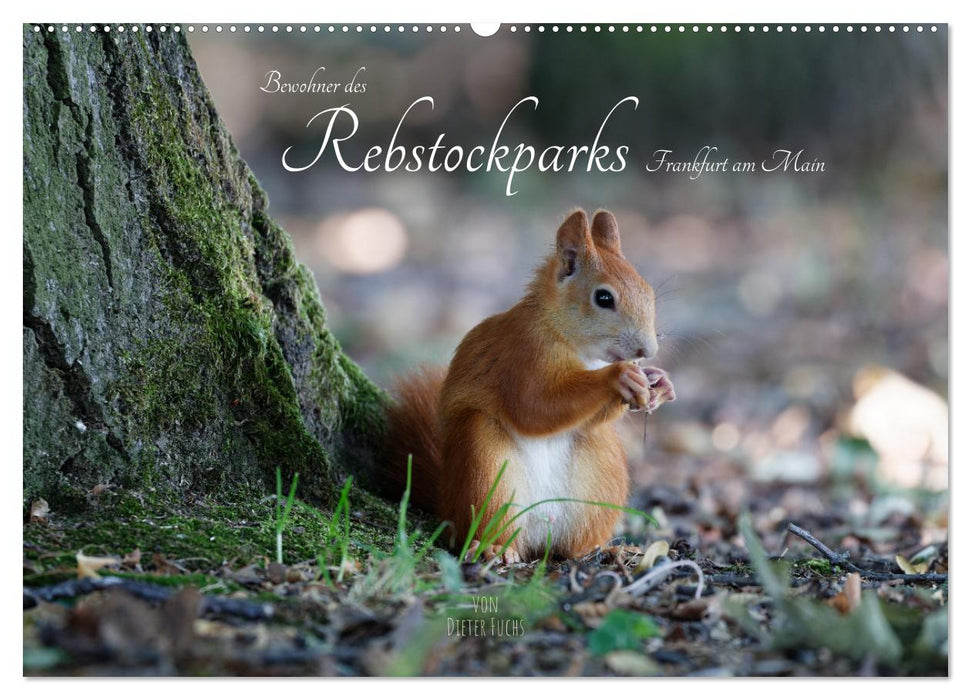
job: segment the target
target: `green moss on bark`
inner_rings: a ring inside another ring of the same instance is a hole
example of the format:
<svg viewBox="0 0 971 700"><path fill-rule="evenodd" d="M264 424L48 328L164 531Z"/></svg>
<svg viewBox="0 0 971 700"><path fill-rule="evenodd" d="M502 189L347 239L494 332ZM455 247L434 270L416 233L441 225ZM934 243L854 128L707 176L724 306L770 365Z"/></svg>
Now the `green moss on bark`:
<svg viewBox="0 0 971 700"><path fill-rule="evenodd" d="M24 26L24 504L43 496L57 509L78 509L94 485L108 483L135 490L159 501L203 492L236 502L265 495L277 465L289 476L300 471L302 496L327 504L333 496L335 480L347 472L366 473L383 432L385 396L342 351L325 324L326 316L310 273L296 262L288 235L267 216L267 199L236 150L215 111L182 36L174 33L36 33Z"/></svg>
<svg viewBox="0 0 971 700"><path fill-rule="evenodd" d="M25 585L41 585L76 576L76 552L91 556L123 556L138 549L145 564L149 564L155 554L180 564L188 572L213 572L226 565L237 569L252 563L271 560L275 558L274 500L267 497L246 502L228 503L203 496L179 507L146 503L142 495L124 491L108 491L92 499L83 519L70 515L54 517L49 523L26 525L24 529L25 561L30 560L33 572L25 577ZM350 555L359 560L367 559L370 547L390 553L394 546L394 529L383 526L396 518L395 507L357 488L351 492ZM285 562L313 561L333 544L329 515L297 498L283 536ZM417 518L424 532L431 532L430 524Z"/></svg>

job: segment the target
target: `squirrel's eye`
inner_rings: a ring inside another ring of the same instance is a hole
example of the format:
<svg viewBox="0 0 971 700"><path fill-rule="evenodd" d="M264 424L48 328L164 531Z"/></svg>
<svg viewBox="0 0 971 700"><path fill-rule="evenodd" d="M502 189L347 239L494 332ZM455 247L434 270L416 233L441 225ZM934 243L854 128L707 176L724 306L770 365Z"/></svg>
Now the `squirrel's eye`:
<svg viewBox="0 0 971 700"><path fill-rule="evenodd" d="M613 309L615 306L615 301L612 293L605 289L597 289L594 295L594 300L597 306L606 309Z"/></svg>

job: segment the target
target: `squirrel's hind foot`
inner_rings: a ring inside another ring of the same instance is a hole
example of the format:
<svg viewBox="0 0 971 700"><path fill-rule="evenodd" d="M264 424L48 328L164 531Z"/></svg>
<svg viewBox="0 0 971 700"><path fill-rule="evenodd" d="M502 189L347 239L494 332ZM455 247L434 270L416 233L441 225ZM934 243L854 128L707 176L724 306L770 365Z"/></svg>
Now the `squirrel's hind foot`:
<svg viewBox="0 0 971 700"><path fill-rule="evenodd" d="M503 551L503 546L496 544L486 546L483 550L482 557L483 561L489 561L496 558L501 565L508 565L522 562L521 555L515 547L510 545ZM465 557L467 561L471 561L480 546L479 540L473 540L470 544L468 551Z"/></svg>

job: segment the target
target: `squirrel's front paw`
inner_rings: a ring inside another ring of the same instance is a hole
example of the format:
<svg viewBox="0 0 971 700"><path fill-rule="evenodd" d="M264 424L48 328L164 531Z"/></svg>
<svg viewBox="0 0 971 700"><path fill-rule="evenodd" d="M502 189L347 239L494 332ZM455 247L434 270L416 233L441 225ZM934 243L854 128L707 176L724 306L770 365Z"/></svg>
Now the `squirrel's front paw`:
<svg viewBox="0 0 971 700"><path fill-rule="evenodd" d="M619 374L615 382L615 388L625 402L635 409L642 409L647 407L651 401L650 384L647 377L640 367L632 363L622 363L619 369Z"/></svg>
<svg viewBox="0 0 971 700"><path fill-rule="evenodd" d="M669 401L674 401L676 397L675 391L672 383L668 375L664 370L654 367L641 368L649 387L649 399L644 407L649 413L654 411L662 404Z"/></svg>

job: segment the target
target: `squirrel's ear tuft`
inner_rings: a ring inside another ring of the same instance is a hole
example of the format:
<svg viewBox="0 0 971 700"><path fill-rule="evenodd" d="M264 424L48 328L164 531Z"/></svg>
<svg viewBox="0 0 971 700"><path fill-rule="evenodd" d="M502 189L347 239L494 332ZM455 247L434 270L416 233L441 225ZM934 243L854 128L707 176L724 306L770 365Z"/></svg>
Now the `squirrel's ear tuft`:
<svg viewBox="0 0 971 700"><path fill-rule="evenodd" d="M608 211L602 210L598 210L594 216L591 231L592 238L596 246L620 254L621 248L618 223L614 215Z"/></svg>
<svg viewBox="0 0 971 700"><path fill-rule="evenodd" d="M556 240L557 257L559 261L557 279L561 281L565 278L575 274L578 255L589 243L588 221L585 212L581 210L577 210L567 217L558 230Z"/></svg>

